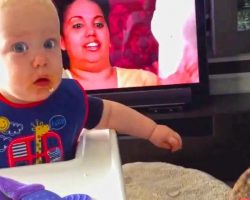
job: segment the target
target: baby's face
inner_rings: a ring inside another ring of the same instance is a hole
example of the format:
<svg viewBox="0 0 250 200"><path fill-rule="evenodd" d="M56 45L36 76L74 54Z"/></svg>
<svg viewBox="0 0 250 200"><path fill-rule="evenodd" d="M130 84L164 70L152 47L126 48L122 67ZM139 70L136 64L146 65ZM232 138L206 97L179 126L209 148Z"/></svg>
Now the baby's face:
<svg viewBox="0 0 250 200"><path fill-rule="evenodd" d="M56 89L60 83L62 74L62 64L60 46L60 40L59 23L56 11L52 5L52 4L42 0L39 1L35 0L12 0L5 6L0 9L0 93L9 100L16 103L29 103L43 100L49 97L52 91Z"/></svg>

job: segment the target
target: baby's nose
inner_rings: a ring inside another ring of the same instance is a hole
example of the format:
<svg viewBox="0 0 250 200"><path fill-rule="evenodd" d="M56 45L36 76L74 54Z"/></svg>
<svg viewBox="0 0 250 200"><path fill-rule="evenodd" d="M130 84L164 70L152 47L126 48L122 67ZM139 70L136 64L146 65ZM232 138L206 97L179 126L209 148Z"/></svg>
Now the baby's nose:
<svg viewBox="0 0 250 200"><path fill-rule="evenodd" d="M32 66L36 68L38 67L47 66L47 57L43 55L39 55L35 56L35 57L33 61Z"/></svg>

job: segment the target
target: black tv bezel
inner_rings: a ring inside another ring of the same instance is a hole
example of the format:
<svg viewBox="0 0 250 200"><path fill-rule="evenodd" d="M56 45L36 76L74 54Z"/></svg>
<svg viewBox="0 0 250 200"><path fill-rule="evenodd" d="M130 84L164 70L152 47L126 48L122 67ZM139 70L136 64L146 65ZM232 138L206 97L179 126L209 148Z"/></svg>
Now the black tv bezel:
<svg viewBox="0 0 250 200"><path fill-rule="evenodd" d="M184 84L164 85L144 87L123 88L111 89L92 90L88 90L87 93L91 95L106 99L120 102L131 107L138 108L146 108L158 106L173 106L188 105L186 104L193 105L200 104L206 100L209 94L209 83L207 62L206 39L206 27L205 0L195 0L196 21L197 31L197 40L199 71L199 83ZM147 99L152 102L145 103L146 98ZM162 98L162 100L156 99L160 97ZM187 95L190 93L190 96Z"/></svg>
<svg viewBox="0 0 250 200"><path fill-rule="evenodd" d="M210 9L211 31L212 53L211 57L225 57L237 55L239 54L250 53L250 31L237 31L237 15L238 9L237 4L237 0L230 0L232 1L224 0L210 0Z"/></svg>

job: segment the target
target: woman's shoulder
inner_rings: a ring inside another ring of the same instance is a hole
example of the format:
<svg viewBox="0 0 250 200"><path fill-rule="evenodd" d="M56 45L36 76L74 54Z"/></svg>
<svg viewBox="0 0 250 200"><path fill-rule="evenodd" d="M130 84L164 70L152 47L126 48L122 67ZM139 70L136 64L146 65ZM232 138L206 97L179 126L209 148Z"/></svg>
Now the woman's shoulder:
<svg viewBox="0 0 250 200"><path fill-rule="evenodd" d="M117 72L118 84L121 87L127 87L140 86L144 86L157 85L159 84L159 80L157 75L152 72L146 70L138 69L130 69L118 67L116 67Z"/></svg>
<svg viewBox="0 0 250 200"><path fill-rule="evenodd" d="M157 75L150 71L145 70L141 69L131 69L119 67L116 67L116 68L118 72L123 74L126 75L126 74L139 76L144 76L157 78Z"/></svg>

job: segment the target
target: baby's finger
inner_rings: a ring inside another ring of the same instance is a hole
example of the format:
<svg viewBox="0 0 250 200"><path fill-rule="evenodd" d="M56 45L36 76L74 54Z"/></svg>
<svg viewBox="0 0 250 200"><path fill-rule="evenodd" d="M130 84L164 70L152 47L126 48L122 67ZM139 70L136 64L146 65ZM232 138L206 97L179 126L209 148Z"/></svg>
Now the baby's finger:
<svg viewBox="0 0 250 200"><path fill-rule="evenodd" d="M174 132L174 137L179 141L177 142L181 145L179 146L182 146L182 139L180 135L178 133Z"/></svg>
<svg viewBox="0 0 250 200"><path fill-rule="evenodd" d="M167 149L172 151L172 147L169 143L165 142L163 142L158 145L160 148Z"/></svg>
<svg viewBox="0 0 250 200"><path fill-rule="evenodd" d="M169 142L172 148L171 149L172 152L176 151L182 148L182 144L181 140L178 140L178 138L170 137L169 140Z"/></svg>

